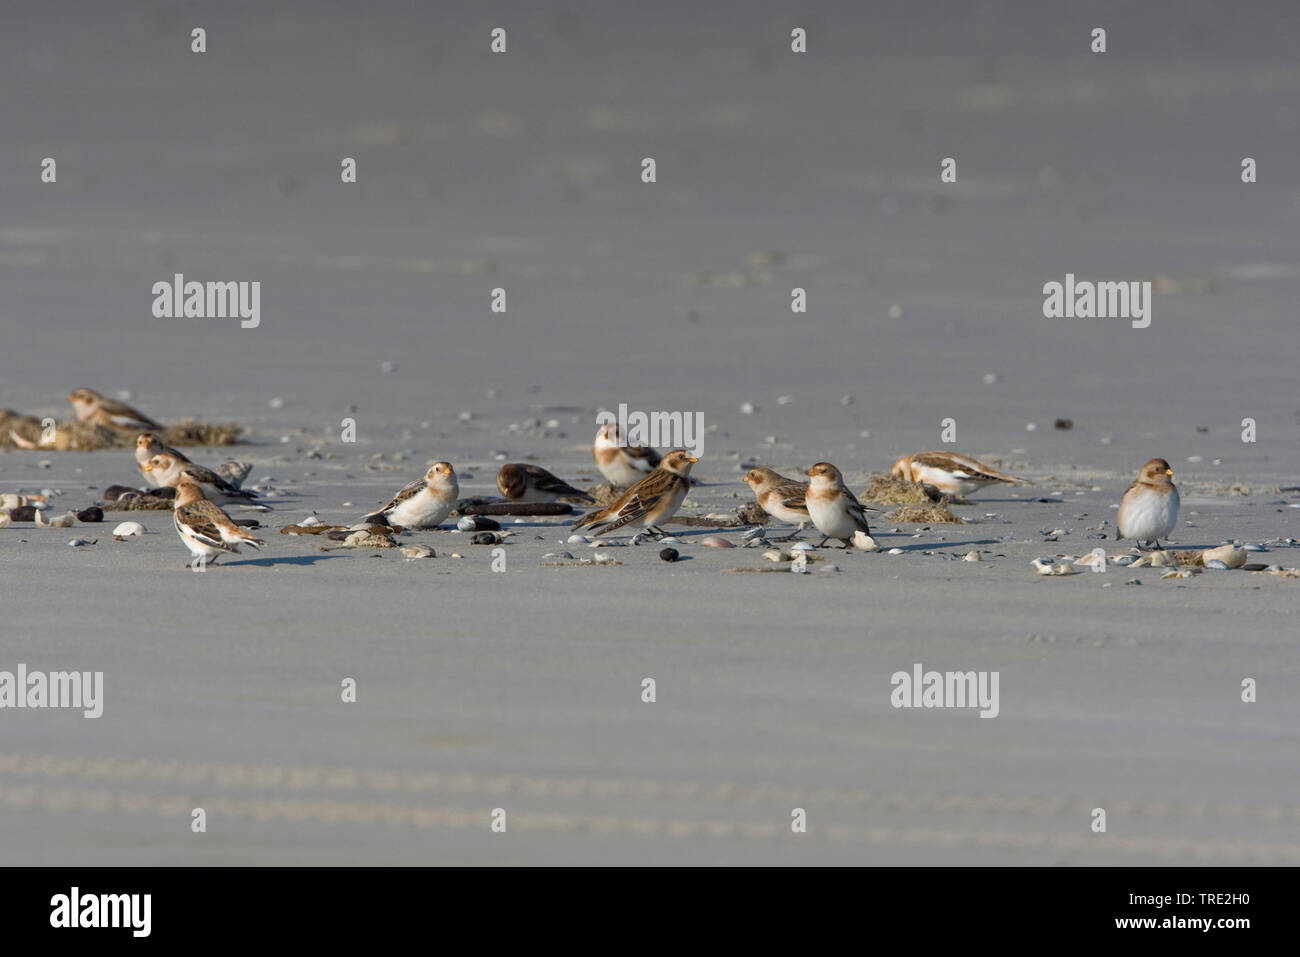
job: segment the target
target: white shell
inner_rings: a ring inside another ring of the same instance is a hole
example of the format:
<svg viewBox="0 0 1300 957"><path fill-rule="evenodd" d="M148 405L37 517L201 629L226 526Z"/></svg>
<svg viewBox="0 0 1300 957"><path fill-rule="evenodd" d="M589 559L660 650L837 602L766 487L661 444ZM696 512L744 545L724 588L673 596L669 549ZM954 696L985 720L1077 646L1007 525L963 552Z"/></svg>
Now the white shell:
<svg viewBox="0 0 1300 957"><path fill-rule="evenodd" d="M1226 568L1238 568L1245 564L1247 559L1247 549L1232 545L1224 545L1211 549L1207 549L1202 552L1202 557L1207 568L1213 567L1209 564L1213 561L1221 561Z"/></svg>
<svg viewBox="0 0 1300 957"><path fill-rule="evenodd" d="M112 534L116 540L125 540L129 538L142 536L145 532L145 528L141 523L132 521L127 521L121 523L113 529Z"/></svg>

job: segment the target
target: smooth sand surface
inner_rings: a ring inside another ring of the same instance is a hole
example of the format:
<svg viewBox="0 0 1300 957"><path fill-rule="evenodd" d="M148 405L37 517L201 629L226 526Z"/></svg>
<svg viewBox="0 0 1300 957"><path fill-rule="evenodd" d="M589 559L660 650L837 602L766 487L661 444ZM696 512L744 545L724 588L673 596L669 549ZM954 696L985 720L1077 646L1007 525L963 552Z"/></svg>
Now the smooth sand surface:
<svg viewBox="0 0 1300 957"><path fill-rule="evenodd" d="M165 420L241 421L249 444L193 454L209 466L233 455L274 480L265 546L194 575L166 512L110 513L102 526L0 528L0 668L104 671L105 714L0 710L0 859L9 864L1293 864L1300 861L1300 673L1296 651L1300 580L1232 570L1167 581L1152 567L1041 578L1032 558L1123 546L1093 539L1144 460L1171 461L1184 499L1174 546L1263 543L1253 560L1300 566L1300 495L1296 362L1300 203L1293 171L1300 87L1294 7L1202 4L1190 12L1014 3L940 16L900 2L871 15L777 5L522 5L514 13L467 5L377 4L360 13L234 3L217 11L86 4L74 19L35 4L0 32L3 221L0 225L0 407L66 418L70 389L130 390L133 404ZM955 510L972 524L917 526L876 518L883 553L819 551L840 573L726 574L727 568L771 566L757 550L701 548L711 529L673 527L686 562L661 563L656 546L608 548L620 566L547 567L544 554L591 555L558 519L509 524L505 573L451 527L402 537L434 546L437 559L406 561L397 550L334 550L277 529L308 516L351 523L440 458L456 463L464 494L489 494L500 461L533 460L580 486L599 480L589 454L597 410L699 410L708 428L686 514L726 513L751 500L741 464L757 460L792 475L821 459L839 464L857 491L901 454L939 446L943 419L955 419L958 450L990 459L1034 484L981 490ZM107 484L139 484L129 452L54 453L0 452L0 491L59 490L55 510L92 504ZM1150 329L1119 319L1044 319L1042 286L1069 273L1092 280L1159 280ZM262 282L262 321L154 319L150 287L173 276ZM1000 672L1000 714L892 708L890 675L924 668ZM119 544L109 532L137 518L151 534ZM1088 53L1088 30L1108 26L1110 53ZM809 53L789 54L789 29L808 26ZM488 30L508 27L508 53L488 54ZM358 158L359 183L338 182L343 156ZM39 183L42 157L58 158L58 184ZM208 53L188 52L193 25L208 29ZM1240 183L1241 157L1258 159L1259 183ZM640 183L642 157L658 158L658 183ZM790 314L794 286L808 289L809 313ZM959 182L940 184L939 161L952 156ZM791 833L792 808L807 810L808 834ZM339 441L343 418L357 419L357 443ZM488 309L496 286L508 290L506 314ZM1258 702L1241 702L1242 679L1257 680ZM490 831L492 809L506 809L508 832ZM195 807L207 810L207 833L190 833Z"/></svg>

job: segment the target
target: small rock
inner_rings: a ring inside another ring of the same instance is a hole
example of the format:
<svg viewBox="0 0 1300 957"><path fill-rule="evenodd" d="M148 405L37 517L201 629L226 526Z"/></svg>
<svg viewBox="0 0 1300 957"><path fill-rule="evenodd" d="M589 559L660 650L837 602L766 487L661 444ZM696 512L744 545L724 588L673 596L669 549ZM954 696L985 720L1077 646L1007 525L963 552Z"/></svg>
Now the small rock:
<svg viewBox="0 0 1300 957"><path fill-rule="evenodd" d="M659 554L659 558L666 562L672 563L677 561L679 557L679 553L676 549L669 547L661 550Z"/></svg>
<svg viewBox="0 0 1300 957"><path fill-rule="evenodd" d="M428 558L432 558L437 557L434 549L427 545L421 544L415 544L401 547L402 554L409 559Z"/></svg>
<svg viewBox="0 0 1300 957"><path fill-rule="evenodd" d="M501 540L497 534L489 531L475 533L470 539L470 543L474 545L495 545L500 544Z"/></svg>
<svg viewBox="0 0 1300 957"><path fill-rule="evenodd" d="M543 555L543 560L573 560L574 557L570 552L547 553Z"/></svg>
<svg viewBox="0 0 1300 957"><path fill-rule="evenodd" d="M762 557L771 562L781 562L790 561L793 557L790 552L783 550L775 549L771 549L764 552Z"/></svg>
<svg viewBox="0 0 1300 957"><path fill-rule="evenodd" d="M1054 421L1054 428L1058 430L1071 430L1074 424L1072 420L1067 418L1059 418Z"/></svg>
<svg viewBox="0 0 1300 957"><path fill-rule="evenodd" d="M790 572L797 574L806 574L808 571L808 553L805 551L801 551L790 564Z"/></svg>
<svg viewBox="0 0 1300 957"><path fill-rule="evenodd" d="M92 506L75 513L76 519L84 523L97 523L103 521L104 514L102 509L96 506Z"/></svg>
<svg viewBox="0 0 1300 957"><path fill-rule="evenodd" d="M494 520L484 516L474 515L466 515L458 519L457 528L461 531L496 531L501 529L500 524Z"/></svg>
<svg viewBox="0 0 1300 957"><path fill-rule="evenodd" d="M72 547L82 547L96 544L98 540L88 540L80 538L74 538L67 543Z"/></svg>

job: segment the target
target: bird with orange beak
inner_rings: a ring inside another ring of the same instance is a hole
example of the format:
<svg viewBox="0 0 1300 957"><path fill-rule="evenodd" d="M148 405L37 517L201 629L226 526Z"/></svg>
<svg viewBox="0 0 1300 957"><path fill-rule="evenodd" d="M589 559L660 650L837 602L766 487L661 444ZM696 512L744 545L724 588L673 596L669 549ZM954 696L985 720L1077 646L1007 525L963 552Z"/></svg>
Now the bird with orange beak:
<svg viewBox="0 0 1300 957"><path fill-rule="evenodd" d="M624 527L646 530L660 537L666 535L659 526L673 516L680 507L690 488L689 474L692 467L699 459L678 448L668 453L653 472L624 492L609 506L583 516L574 523L575 528L589 527L597 537Z"/></svg>
<svg viewBox="0 0 1300 957"><path fill-rule="evenodd" d="M856 532L861 531L869 535L870 531L864 507L847 488L837 467L827 462L819 462L806 471L812 479L805 500L809 515L814 525L824 536L818 547L831 538L838 538L848 549Z"/></svg>
<svg viewBox="0 0 1300 957"><path fill-rule="evenodd" d="M1167 461L1161 458L1153 458L1142 467L1136 479L1125 491L1120 502L1117 519L1117 539L1132 539L1141 544L1145 542L1159 548L1159 539L1168 537L1175 526L1180 503L1179 493L1173 481L1173 472Z"/></svg>

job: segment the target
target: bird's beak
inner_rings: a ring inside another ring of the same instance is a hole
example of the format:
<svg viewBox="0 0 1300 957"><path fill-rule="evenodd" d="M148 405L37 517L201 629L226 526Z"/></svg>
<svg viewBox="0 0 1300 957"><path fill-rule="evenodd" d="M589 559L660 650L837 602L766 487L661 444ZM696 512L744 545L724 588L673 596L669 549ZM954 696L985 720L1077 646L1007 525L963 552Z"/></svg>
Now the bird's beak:
<svg viewBox="0 0 1300 957"><path fill-rule="evenodd" d="M147 464L143 466L143 471L147 472L152 470L152 466L151 464Z"/></svg>
<svg viewBox="0 0 1300 957"><path fill-rule="evenodd" d="M1165 474L1171 476L1171 478L1174 473L1173 473L1172 469L1165 469Z"/></svg>
<svg viewBox="0 0 1300 957"><path fill-rule="evenodd" d="M689 456L688 461L693 464L698 462L700 460L696 457L690 457Z"/></svg>

